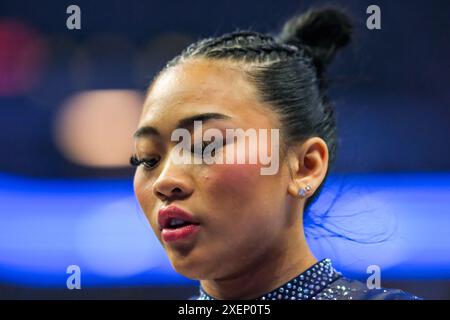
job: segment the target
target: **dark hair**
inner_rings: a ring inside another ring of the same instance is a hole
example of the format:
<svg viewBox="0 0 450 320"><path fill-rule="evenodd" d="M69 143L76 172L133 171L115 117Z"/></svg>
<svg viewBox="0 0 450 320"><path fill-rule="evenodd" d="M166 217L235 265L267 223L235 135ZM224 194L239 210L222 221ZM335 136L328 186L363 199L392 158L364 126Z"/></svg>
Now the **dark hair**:
<svg viewBox="0 0 450 320"><path fill-rule="evenodd" d="M338 140L334 108L327 95L327 82L325 76L326 67L332 60L337 50L347 44L351 39L352 26L348 17L344 12L334 8L312 9L287 21L279 35L273 36L251 31L238 31L214 38L203 39L188 46L181 54L170 61L165 68L173 66L189 58L200 57L250 64L244 72L255 85L263 101L272 106L279 115L282 126L281 133L287 148L292 144L316 136L323 138L329 148L329 168L323 181L313 196L306 201L304 212L320 193L336 156Z"/></svg>

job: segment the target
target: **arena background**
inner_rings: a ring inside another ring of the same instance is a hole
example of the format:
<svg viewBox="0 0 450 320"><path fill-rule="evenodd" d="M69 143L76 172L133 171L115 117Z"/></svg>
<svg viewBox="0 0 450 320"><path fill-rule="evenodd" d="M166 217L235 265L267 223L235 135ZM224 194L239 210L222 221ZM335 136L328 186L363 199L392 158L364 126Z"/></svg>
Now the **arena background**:
<svg viewBox="0 0 450 320"><path fill-rule="evenodd" d="M381 268L381 286L401 288L425 298L450 299L450 89L449 1L271 1L267 0L249 1L15 1L7 0L0 3L0 182L0 299L153 299L186 298L197 292L197 283L175 274L140 210L132 191L133 169L127 165L132 149L132 133L136 126L144 90L157 71L186 45L199 38L247 28L263 32L277 31L288 17L313 5L339 4L350 12L355 22L354 42L337 57L328 74L333 81L331 95L336 105L342 144L335 167L322 197L313 209L320 212L329 207L337 190L345 191L330 212L330 222L343 236L335 238L311 232L310 243L317 257L331 257L344 274L363 280L368 278L367 267L374 264ZM372 3L381 7L382 30L368 30L366 9ZM66 8L73 3L81 8L81 30L68 30ZM81 290L67 290L67 268L72 264L81 268ZM376 241L349 241L344 237L353 236Z"/></svg>

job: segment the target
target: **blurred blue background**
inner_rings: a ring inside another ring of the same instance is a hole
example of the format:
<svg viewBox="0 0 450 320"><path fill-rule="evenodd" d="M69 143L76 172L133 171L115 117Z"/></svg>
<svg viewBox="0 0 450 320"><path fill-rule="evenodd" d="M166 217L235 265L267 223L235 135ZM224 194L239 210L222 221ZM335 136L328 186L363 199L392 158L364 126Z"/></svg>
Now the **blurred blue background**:
<svg viewBox="0 0 450 320"><path fill-rule="evenodd" d="M337 57L329 72L333 84L330 93L336 105L341 144L336 164L320 199L311 209L319 214L329 209L329 228L356 241L333 237L319 228L311 229L309 242L318 258L330 257L344 274L364 280L368 265L381 266L383 287L399 287L426 298L450 299L450 89L450 44L448 40L450 5L449 1L377 1L382 13L382 30L370 31L365 26L369 1L217 1L187 1L81 1L71 2L1 1L0 7L0 142L3 151L0 160L0 298L143 298L185 298L196 292L197 283L175 273L134 198L132 186L133 170L126 164L133 149L131 136L137 124L143 93L154 75L172 57L195 39L247 28L263 32L276 32L293 13L326 3L338 4L349 11L355 22L354 42ZM75 3L81 8L81 30L68 30L66 8ZM67 290L68 265L79 265L82 271L81 290ZM337 203L332 201L339 190L343 192Z"/></svg>

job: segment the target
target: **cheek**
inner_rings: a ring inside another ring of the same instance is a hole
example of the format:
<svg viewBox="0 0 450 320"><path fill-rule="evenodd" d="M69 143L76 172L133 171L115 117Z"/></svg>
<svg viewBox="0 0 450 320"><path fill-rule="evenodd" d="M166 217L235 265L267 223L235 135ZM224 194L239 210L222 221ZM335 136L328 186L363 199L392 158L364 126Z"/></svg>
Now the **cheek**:
<svg viewBox="0 0 450 320"><path fill-rule="evenodd" d="M151 217L156 203L156 198L153 194L151 187L153 184L153 179L148 179L143 172L140 172L138 168L134 177L133 185L135 194L141 208L143 212L146 216L153 228L155 228L155 221L152 221Z"/></svg>
<svg viewBox="0 0 450 320"><path fill-rule="evenodd" d="M134 178L133 182L134 192L142 208L145 204L145 199L144 195L146 186L146 182L143 176L139 171L137 168Z"/></svg>
<svg viewBox="0 0 450 320"><path fill-rule="evenodd" d="M258 221L262 222L272 218L274 214L279 214L279 208L277 201L281 188L276 176L262 176L260 172L261 165L251 164L225 164L223 165L213 165L203 172L201 182L198 187L201 191L201 197L204 203L215 212L220 213L212 217L219 225L219 220L222 225L234 224L238 221L250 225L255 224L255 216L259 216Z"/></svg>
<svg viewBox="0 0 450 320"><path fill-rule="evenodd" d="M207 185L205 189L215 194L239 193L243 193L245 194L253 189L260 176L260 166L253 164L225 164L221 165L214 165L210 167L208 171L204 176L204 180Z"/></svg>
<svg viewBox="0 0 450 320"><path fill-rule="evenodd" d="M202 205L207 215L206 223L208 223L205 235L210 250L225 259L242 259L242 256L251 257L273 243L283 226L283 211L282 202L277 200L282 198L280 183L275 177L260 176L260 165L238 164L240 165L215 165L203 172L200 188L202 192L200 197Z"/></svg>

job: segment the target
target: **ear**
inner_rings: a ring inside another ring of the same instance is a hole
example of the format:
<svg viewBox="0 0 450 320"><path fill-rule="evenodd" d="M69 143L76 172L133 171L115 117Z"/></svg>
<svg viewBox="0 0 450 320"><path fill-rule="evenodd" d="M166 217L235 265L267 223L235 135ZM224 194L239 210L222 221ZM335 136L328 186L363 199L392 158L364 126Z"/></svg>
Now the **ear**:
<svg viewBox="0 0 450 320"><path fill-rule="evenodd" d="M306 193L305 199L313 195L322 182L326 174L328 167L328 163L329 157L328 148L325 141L318 137L313 137L298 145L291 148L288 153L288 166L290 167L291 179L288 185L288 193L292 196L298 198L300 197L298 193L301 188L305 188L308 183L311 187L311 190Z"/></svg>

